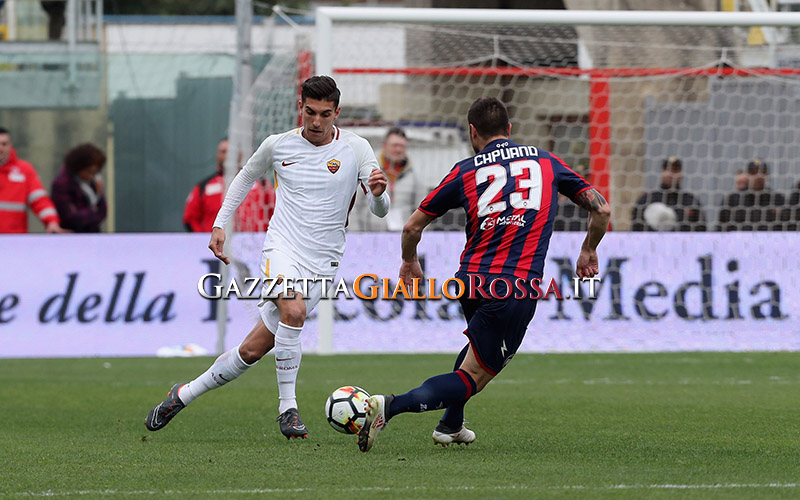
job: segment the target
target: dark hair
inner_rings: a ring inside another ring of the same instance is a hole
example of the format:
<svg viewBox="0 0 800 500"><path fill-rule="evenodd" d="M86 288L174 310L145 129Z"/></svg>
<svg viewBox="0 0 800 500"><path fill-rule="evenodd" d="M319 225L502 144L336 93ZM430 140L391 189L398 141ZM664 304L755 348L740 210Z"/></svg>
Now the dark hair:
<svg viewBox="0 0 800 500"><path fill-rule="evenodd" d="M403 129L397 126L389 128L385 136L384 141L388 139L391 135L396 135L400 137L405 138L407 139L406 135Z"/></svg>
<svg viewBox="0 0 800 500"><path fill-rule="evenodd" d="M662 170L666 170L669 166L674 171L678 171L682 170L682 160L674 156L670 156L669 158L665 159L662 163Z"/></svg>
<svg viewBox="0 0 800 500"><path fill-rule="evenodd" d="M468 123L474 126L480 136L487 138L499 135L504 136L508 135L509 118L507 110L504 104L499 100L495 98L478 98L471 106L468 112Z"/></svg>
<svg viewBox="0 0 800 500"><path fill-rule="evenodd" d="M336 109L339 106L340 92L333 77L321 75L323 76L313 76L304 81L301 92L301 99L303 103L309 98L324 101L333 102Z"/></svg>
<svg viewBox="0 0 800 500"><path fill-rule="evenodd" d="M747 164L747 174L753 175L757 173L768 174L768 165L759 158L755 158Z"/></svg>
<svg viewBox="0 0 800 500"><path fill-rule="evenodd" d="M10 136L10 131L4 127L0 126L0 135L5 134Z"/></svg>
<svg viewBox="0 0 800 500"><path fill-rule="evenodd" d="M93 165L98 165L101 171L106 161L106 156L100 148L91 143L85 143L72 148L65 156L64 163L68 172L75 174Z"/></svg>

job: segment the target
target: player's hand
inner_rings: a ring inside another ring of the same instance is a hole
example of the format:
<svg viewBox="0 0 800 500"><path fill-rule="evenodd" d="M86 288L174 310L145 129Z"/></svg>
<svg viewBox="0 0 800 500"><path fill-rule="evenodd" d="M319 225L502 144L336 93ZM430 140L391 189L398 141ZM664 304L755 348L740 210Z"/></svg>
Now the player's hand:
<svg viewBox="0 0 800 500"><path fill-rule="evenodd" d="M403 282L407 284L411 284L414 278L423 279L423 272L419 262L416 258L413 262L409 262L403 261L400 268L399 273L399 278L403 280Z"/></svg>
<svg viewBox="0 0 800 500"><path fill-rule="evenodd" d="M589 278L593 277L599 273L598 257L596 251L588 248L582 248L576 265L576 273L579 278Z"/></svg>
<svg viewBox="0 0 800 500"><path fill-rule="evenodd" d="M208 247L214 254L217 258L226 264L230 264L230 259L223 254L223 250L225 239L225 232L223 228L214 227L212 233L210 242Z"/></svg>
<svg viewBox="0 0 800 500"><path fill-rule="evenodd" d="M381 196L386 189L388 181L387 177L381 169L374 168L369 176L367 184L373 196L377 197Z"/></svg>

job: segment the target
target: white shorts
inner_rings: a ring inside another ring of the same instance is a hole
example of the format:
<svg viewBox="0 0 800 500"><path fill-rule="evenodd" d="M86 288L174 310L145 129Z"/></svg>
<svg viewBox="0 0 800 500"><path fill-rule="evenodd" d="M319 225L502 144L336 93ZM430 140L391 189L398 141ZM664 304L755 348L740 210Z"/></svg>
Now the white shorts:
<svg viewBox="0 0 800 500"><path fill-rule="evenodd" d="M302 293L302 282L298 282L299 278L313 280L307 282L307 294L303 296L306 306L306 319L321 301L323 285L322 278L327 279L327 289L333 288L335 275L320 275L315 273L296 261L283 251L274 248L263 250L262 255L261 268L262 274L268 278L285 278L289 283L293 283L294 291ZM267 299L259 303L259 310L262 320L271 333L275 334L280 318L280 314L274 300ZM271 291L272 295L284 291L283 285L277 286ZM266 286L262 289L262 293L266 293Z"/></svg>

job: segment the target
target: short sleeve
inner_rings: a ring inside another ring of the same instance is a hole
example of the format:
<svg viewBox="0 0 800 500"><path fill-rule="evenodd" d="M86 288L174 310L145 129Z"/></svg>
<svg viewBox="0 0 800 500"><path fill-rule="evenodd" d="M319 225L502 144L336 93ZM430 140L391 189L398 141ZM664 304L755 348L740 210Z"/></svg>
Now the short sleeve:
<svg viewBox="0 0 800 500"><path fill-rule="evenodd" d="M593 187L587 182L583 177L568 166L561 159L556 156L551 154L553 158L553 169L559 192L574 201L576 195Z"/></svg>
<svg viewBox="0 0 800 500"><path fill-rule="evenodd" d="M464 196L463 182L460 169L457 164L434 190L422 201L418 208L423 212L434 217L438 217L443 215L451 209L463 206Z"/></svg>

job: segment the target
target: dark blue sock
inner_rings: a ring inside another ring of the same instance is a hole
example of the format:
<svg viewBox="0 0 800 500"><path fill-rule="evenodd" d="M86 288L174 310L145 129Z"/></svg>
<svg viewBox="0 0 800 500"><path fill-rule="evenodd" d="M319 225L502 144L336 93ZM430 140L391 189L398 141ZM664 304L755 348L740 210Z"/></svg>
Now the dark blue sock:
<svg viewBox="0 0 800 500"><path fill-rule="evenodd" d="M454 403L448 406L441 420L446 425L451 428L458 429L463 425L464 417L464 408L466 401L463 401L458 403ZM454 365L454 371L459 369L462 363L465 358L469 348L469 344L467 343L458 355Z"/></svg>
<svg viewBox="0 0 800 500"><path fill-rule="evenodd" d="M401 413L410 412L421 412L445 408L457 403L463 403L475 393L476 386L474 381L469 374L461 370L432 377L428 379L420 386L404 394L396 396L389 406L387 413L387 419Z"/></svg>
<svg viewBox="0 0 800 500"><path fill-rule="evenodd" d="M444 424L453 429L459 429L463 425L464 419L464 409L466 401L458 403L454 403L447 407L441 420Z"/></svg>

